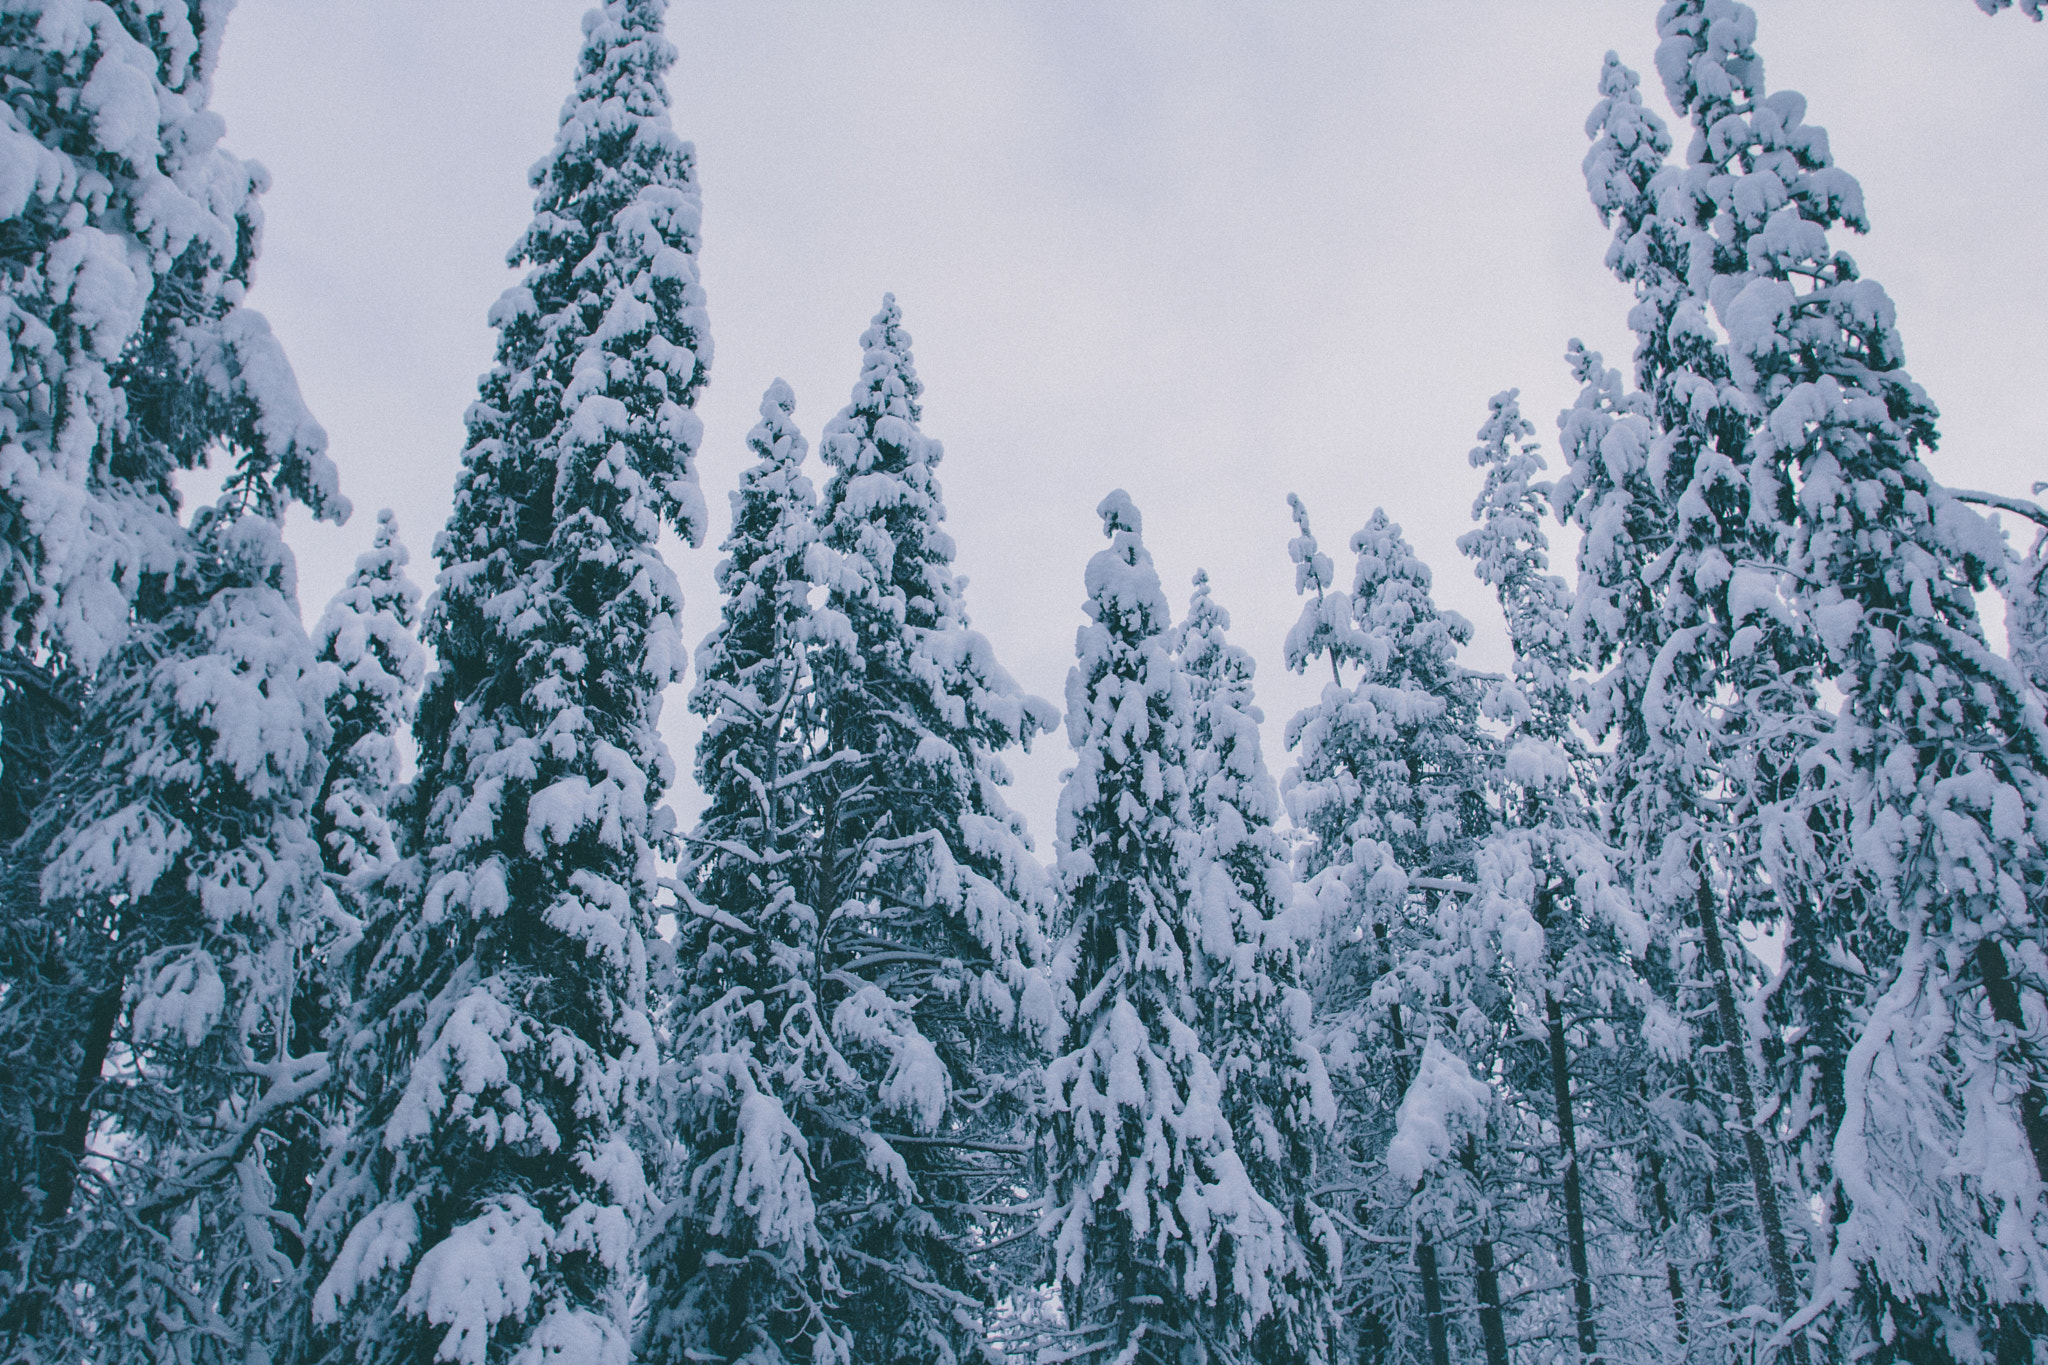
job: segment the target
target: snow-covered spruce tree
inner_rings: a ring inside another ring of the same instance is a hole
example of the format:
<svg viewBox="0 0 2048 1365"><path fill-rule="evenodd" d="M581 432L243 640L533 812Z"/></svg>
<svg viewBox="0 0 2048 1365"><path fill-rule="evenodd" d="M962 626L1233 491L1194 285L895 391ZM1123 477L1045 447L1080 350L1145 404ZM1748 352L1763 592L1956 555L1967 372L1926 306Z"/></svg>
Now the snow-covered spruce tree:
<svg viewBox="0 0 2048 1365"><path fill-rule="evenodd" d="M792 875L819 921L812 935L817 1012L853 1081L807 1133L818 1223L830 1272L829 1358L954 1360L983 1350L982 1312L1008 1287L986 1248L1010 1236L1024 1150L1016 1128L1036 1088L1036 1063L1056 1035L1057 1011L1042 960L1053 889L1000 789L1009 781L1000 754L1055 723L1054 708L1021 692L966 616L935 469L943 450L918 429L921 387L893 297L862 335L863 362L851 401L826 426L819 452L833 472L821 496L819 534L806 553L805 578L827 590L808 627L806 724L814 769L803 778L804 830L791 836L809 864Z"/></svg>
<svg viewBox="0 0 2048 1365"><path fill-rule="evenodd" d="M1567 472L1551 496L1558 515L1581 526L1580 570L1571 610L1572 646L1579 658L1606 667L1587 690L1587 725L1596 734L1632 732L1637 752L1647 744L1636 703L1653 675L1659 647L1654 634L1630 634L1632 616L1647 611L1652 592L1644 577L1672 539L1670 503L1646 456L1658 437L1652 396L1660 383L1700 354L1712 333L1688 287L1683 233L1690 222L1682 194L1671 198L1670 138L1661 120L1643 105L1638 78L1610 52L1602 67L1599 102L1585 125L1592 144L1583 163L1589 194L1614 235L1605 262L1637 296L1628 321L1639 337L1636 369L1642 389L1631 391L1620 376L1574 341L1567 358L1582 395L1559 419ZM1702 1273L1692 1292L1724 1321L1735 1320L1734 1271L1750 1263L1733 1249L1723 1208L1723 1168L1752 1154L1728 1149L1708 1066L1686 1054L1684 1027L1665 1036L1677 1085L1653 1084L1645 1151L1653 1209L1664 1228L1666 1257L1692 1260ZM1662 908L1643 973L1662 1003L1707 1046L1721 1049L1720 1003L1698 1018L1699 947ZM1616 816L1613 797L1628 785L1627 768L1605 760L1594 796L1633 884L1646 838ZM1736 1348L1690 1329L1690 1348L1710 1359ZM1672 1264L1673 1318L1685 1276ZM1683 392L1711 394L1711 385L1693 381Z"/></svg>
<svg viewBox="0 0 2048 1365"><path fill-rule="evenodd" d="M1674 1326L1680 1297L1687 1302L1686 1346L1693 1359L1717 1359L1746 1346L1728 1335L1751 1321L1743 1307L1773 1293L1761 1280L1750 1157L1725 1120L1730 1104L1718 994L1706 977L1698 933L1681 910L1639 891L1647 835L1616 815L1616 795L1629 793L1628 771L1611 752L1599 757L1591 797L1631 902L1651 925L1651 942L1636 971L1651 995L1641 1020L1649 1047L1638 1053L1645 1104L1642 1157L1648 1221L1660 1231ZM1632 612L1647 610L1641 575L1655 558L1645 549L1669 542L1665 502L1648 478L1642 455L1655 439L1645 397L1575 342L1568 359L1583 388L1578 402L1559 417L1567 468L1558 485L1568 498L1579 471L1590 471L1596 493L1563 505L1573 517L1587 516L1571 617L1573 648L1598 661L1608 632L1620 633ZM1620 639L1605 670L1587 681L1585 726L1596 736L1637 732L1634 744L1645 744L1629 697L1640 694L1657 658L1641 639Z"/></svg>
<svg viewBox="0 0 2048 1365"><path fill-rule="evenodd" d="M2048 16L2048 0L2017 0L2021 11L2038 23ZM1976 0L1977 7L1987 15L1995 15L2002 10L2014 7L2015 0Z"/></svg>
<svg viewBox="0 0 2048 1365"><path fill-rule="evenodd" d="M1198 571L1186 616L1172 638L1189 690L1190 720L1186 748L1193 844L1187 855L1189 910L1200 931L1200 951L1188 955L1197 999L1207 1005L1194 1024L1199 1040L1223 1084L1222 1110L1251 1186L1290 1217L1297 1246L1293 1271L1275 1284L1276 1310L1256 1328L1247 1354L1262 1361L1311 1361L1334 1357L1333 1283L1343 1261L1335 1225L1314 1194L1316 1169L1336 1119L1335 1104L1320 1054L1311 1043L1312 1001L1302 982L1301 955L1313 945L1313 918L1295 901L1288 842L1276 826L1283 808L1262 756L1251 656L1226 638L1230 616L1212 597L1207 575Z"/></svg>
<svg viewBox="0 0 2048 1365"><path fill-rule="evenodd" d="M1478 689L1455 658L1471 627L1455 614L1439 612L1430 596L1430 572L1382 511L1351 539L1357 565L1351 592L1337 594L1297 501L1296 582L1317 590L1288 639L1287 665L1304 673L1325 653L1334 673L1319 702L1291 719L1287 734L1298 760L1282 783L1294 823L1306 835L1296 861L1322 910L1322 941L1316 991L1321 1030L1337 1066L1341 1149L1357 1176L1347 1183L1369 1193L1353 1217L1374 1236L1419 1235L1412 1251L1425 1301L1441 1302L1439 1250L1402 1211L1379 1202L1380 1172L1396 1112L1443 1001L1433 964L1439 944L1436 898L1453 881L1470 883L1477 837L1491 824L1484 802L1485 738L1479 728ZM1353 1258L1346 1305L1367 1351L1384 1335L1411 1332L1426 1314L1406 1311L1416 1287L1400 1261L1383 1254ZM1401 1222L1399 1233L1386 1233L1387 1218ZM1345 667L1356 669L1356 681L1343 682Z"/></svg>
<svg viewBox="0 0 2048 1365"><path fill-rule="evenodd" d="M1591 356L1573 353L1585 393L1560 421L1568 469L1553 497L1583 531L1575 620L1579 651L1602 672L1590 693L1593 730L1612 736L1601 792L1640 910L1675 949L1667 996L1683 1015L1704 1004L1703 1038L1719 1056L1726 1112L1699 1127L1710 1148L1719 1133L1736 1134L1753 1206L1762 1280L1735 1292L1789 1320L1804 1299L1798 1279L1810 1238L1787 1236L1785 1209L1810 1210L1803 1185L1780 1170L1758 1096L1761 1033L1746 1016L1742 997L1756 986L1757 962L1731 938L1735 922L1786 923L1796 939L1825 947L1828 900L1810 894L1814 810L1801 790L1802 762L1828 729L1816 693L1817 642L1780 595L1773 528L1784 486L1756 477L1748 447L1754 418L1729 384L1730 360L1691 271L1713 244L1696 226L1728 188L1662 161L1669 137L1642 104L1635 76L1609 55L1589 131L1586 177L1595 205L1615 229L1608 264L1636 290L1637 394L1624 396ZM1724 1237L1714 1255L1744 1278L1749 1260ZM1796 1360L1809 1354L1804 1332L1790 1343ZM1822 999L1831 983L1824 974L1810 983Z"/></svg>
<svg viewBox="0 0 2048 1365"><path fill-rule="evenodd" d="M1571 588L1548 570L1549 483L1540 478L1544 465L1513 390L1496 396L1469 461L1486 475L1472 512L1480 526L1458 542L1480 579L1496 589L1514 653L1511 677L1487 690L1482 707L1503 729L1490 777L1499 823L1481 845L1476 862L1480 889L1457 928L1473 958L1472 975L1499 974L1519 998L1507 1017L1542 1018L1551 1119L1556 1138L1575 1331L1582 1358L1597 1351L1585 1193L1577 1133L1590 1117L1597 1128L1634 1127L1626 1115L1590 1115L1574 1104L1574 1079L1582 1091L1591 1072L1611 1083L1629 1068L1615 1035L1617 1023L1666 1056L1685 1052L1683 1027L1644 984L1634 965L1648 949L1650 931L1620 888L1614 851L1600 834L1592 791L1598 776L1575 723L1583 707L1571 647ZM1687 1330L1686 1296L1676 1265L1667 1261L1667 1283L1677 1335ZM1566 1016L1590 1021L1571 1039Z"/></svg>
<svg viewBox="0 0 2048 1365"><path fill-rule="evenodd" d="M218 1341L259 1323L271 1290L261 1166L270 1122L307 1074L272 1032L298 949L324 915L303 783L324 742L318 686L274 524L289 496L330 520L346 516L324 445L266 323L240 306L260 238L261 171L219 148L220 119L206 108L222 10L180 3L142 17L100 7L22 5L0 19L8 250L0 303L10 341L0 402L0 706L6 779L0 829L7 846L0 908L0 1354L38 1359L147 1349L126 1323L149 1323L152 1297L176 1299L152 1329L166 1351L196 1351L194 1325ZM239 469L221 505L182 525L172 474L226 455ZM210 1004L186 1013L153 1002L153 990L186 970ZM128 1145L134 1161L81 1173L82 1157ZM119 1077L102 1076L117 1047L125 1058Z"/></svg>
<svg viewBox="0 0 2048 1365"><path fill-rule="evenodd" d="M1983 1350L2018 1353L2048 1325L2048 1072L2030 1037L2048 994L2042 899L2048 880L2048 736L2039 699L2009 662L1987 651L1972 594L2007 565L2001 537L1937 483L1923 461L1935 444L1935 408L1906 373L1891 300L1827 239L1830 227L1865 228L1858 184L1831 161L1824 132L1804 122L1805 100L1790 92L1766 94L1748 6L1712 0L1665 5L1658 62L1672 104L1695 121L1691 171L1715 206L1698 230L1715 244L1706 288L1728 337L1729 384L1754 418L1751 484L1781 490L1767 509L1788 598L1825 644L1825 671L1846 697L1812 801L1846 811L1822 857L1834 903L1857 913L1840 938L1865 972L1855 1042L1838 1064L1839 1122L1830 1153L1832 1253L1808 1313L1854 1303L1841 1335L1847 1348L1883 1359L1966 1359Z"/></svg>
<svg viewBox="0 0 2048 1365"><path fill-rule="evenodd" d="M656 550L664 526L696 542L706 519L692 465L701 426L690 409L711 357L695 257L700 208L691 148L672 133L663 78L673 59L659 0L616 0L586 17L580 59L552 153L535 168L535 220L512 254L529 272L493 309L499 351L475 405L426 631L440 663L422 699L410 841L418 866L401 874L405 919L380 948L352 1016L345 1079L364 1099L323 1177L315 1236L325 1269L310 1307L331 1356L361 1361L627 1360L639 1237L648 1211L649 1088L657 1055L647 1001L648 950L671 764L656 730L662 690L682 672L678 588Z"/></svg>
<svg viewBox="0 0 2048 1365"><path fill-rule="evenodd" d="M1297 765L1284 784L1297 823L1309 837L1302 850L1303 869L1356 908L1398 905L1414 877L1441 878L1469 875L1474 838L1489 823L1477 778L1486 744L1478 729L1478 689L1455 659L1458 646L1470 638L1470 625L1454 613L1438 611L1430 595L1430 572L1381 510L1350 542L1358 564L1348 600L1349 621L1326 629L1327 602L1340 596L1321 589L1288 639L1288 666L1305 672L1316 655L1327 653L1337 669L1350 662L1359 672L1355 684L1332 683L1319 703L1289 722L1289 741L1298 751ZM1368 914L1353 923L1369 925L1374 939L1385 939L1393 926ZM1317 556L1303 516L1304 534L1296 543L1312 564Z"/></svg>
<svg viewBox="0 0 2048 1365"><path fill-rule="evenodd" d="M852 1338L839 1314L837 1265L826 1257L816 1191L831 1173L811 1160L834 1137L833 1120L861 1098L856 1076L839 1052L821 998L819 917L807 898L813 890L815 728L808 662L806 550L816 536L814 489L801 470L807 446L793 421L794 395L778 380L765 396L748 443L756 458L731 497L733 521L716 577L724 598L719 624L699 648L691 708L707 720L697 753L697 779L709 803L686 842L665 1032L670 1059L664 1070L661 1100L675 1147L663 1184L664 1222L648 1254L649 1306L640 1360L801 1362L852 1358Z"/></svg>
<svg viewBox="0 0 2048 1365"><path fill-rule="evenodd" d="M108 982L91 1024L117 1026L85 1041L101 1062L118 1050L119 1069L81 1080L42 1201L37 1247L13 1349L27 1358L242 1360L254 1344L269 1342L297 1305L296 1212L304 1203L274 1181L304 1105L327 1082L327 1054L290 1024L300 976L349 924L325 882L311 821L329 735L322 710L333 677L317 663L293 602L292 567L272 519L231 494L196 520L195 553L100 673L79 737L26 839L38 844L45 911L68 930L67 962ZM100 1149L111 1156L104 1168L74 1165Z"/></svg>
<svg viewBox="0 0 2048 1365"><path fill-rule="evenodd" d="M239 307L260 239L262 170L220 148L221 121L207 106L226 6L195 1L153 6L149 17L96 6L24 3L0 19L0 57L8 78L0 136L6 170L0 201L10 236L0 300L9 343L0 395L0 732L10 779L0 797L0 838L20 833L64 726L75 721L76 689L126 636L131 600L147 576L171 572L184 552L168 472L205 463L221 405L253 405L275 446L320 445L298 412L269 402L289 368L261 316ZM325 463L288 457L280 469L280 487L328 516L339 507Z"/></svg>
<svg viewBox="0 0 2048 1365"><path fill-rule="evenodd" d="M400 866L398 813L402 759L397 735L413 720L427 659L416 635L420 591L404 570L410 558L390 510L380 511L373 542L329 604L312 633L318 661L333 672L325 710L332 737L313 809L313 831L342 911L338 932L302 966L293 996L290 1025L301 1052L330 1047L334 1030L361 987L360 973L393 931L402 902L386 879ZM329 1085L315 1101L290 1114L269 1154L271 1179L292 1222L281 1230L281 1241L296 1265L304 1263L305 1230L315 1177L331 1133L347 1129L354 1103L342 1086ZM309 1324L300 1302L271 1345L273 1354L292 1358Z"/></svg>
<svg viewBox="0 0 2048 1365"><path fill-rule="evenodd" d="M360 557L341 591L331 600L313 634L319 659L334 666L340 676L326 708L333 733L329 762L316 809L317 831L329 869L351 894L360 895L364 885L395 866L400 856L391 803L399 789L402 762L397 735L412 722L426 669L426 655L416 636L420 591L405 571L411 555L400 539L394 513L381 510L372 548Z"/></svg>
<svg viewBox="0 0 2048 1365"><path fill-rule="evenodd" d="M1209 929L1201 918L1210 896L1190 894L1191 872L1202 875L1190 766L1195 714L1189 679L1174 656L1169 610L1130 498L1118 489L1097 507L1111 545L1088 564L1086 616L1067 683L1068 733L1077 757L1060 794L1059 869L1069 897L1060 958L1075 1004L1065 1048L1048 1070L1039 1148L1054 1276L1064 1295L1071 1342L1060 1349L1068 1358L1093 1362L1229 1361L1250 1358L1261 1344L1278 1360L1325 1348L1324 1325L1309 1317L1260 1332L1271 1315L1316 1311L1313 1283L1327 1250L1303 1244L1289 1215L1254 1185L1238 1149L1267 1135L1234 1132L1225 1112L1226 1077L1204 1044L1210 1008L1201 989L1236 972L1241 943L1255 968L1258 956L1242 921Z"/></svg>

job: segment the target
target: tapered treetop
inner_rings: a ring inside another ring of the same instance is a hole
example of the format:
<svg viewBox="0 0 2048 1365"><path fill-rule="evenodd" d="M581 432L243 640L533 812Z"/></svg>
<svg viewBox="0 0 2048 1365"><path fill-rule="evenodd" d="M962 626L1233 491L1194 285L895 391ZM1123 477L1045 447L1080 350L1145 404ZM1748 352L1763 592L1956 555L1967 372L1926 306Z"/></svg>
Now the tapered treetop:
<svg viewBox="0 0 2048 1365"><path fill-rule="evenodd" d="M663 690L684 672L679 590L656 545L665 526L695 543L706 521L693 463L702 427L690 409L711 359L696 261L700 207L691 148L672 132L662 77L673 59L658 0L616 0L591 14L553 152L534 170L535 217L511 256L528 274L493 307L498 362L481 383L450 521L436 548L443 567L427 630L441 665L422 702L413 838L420 865L403 879L408 913L426 929L392 934L351 1037L351 1083L365 1098L357 1129L334 1162L320 1207L337 1240L313 1315L368 1361L438 1356L477 1365L552 1352L596 1362L625 1361L640 1227L649 1210L647 1089L658 1061L646 993L659 844L672 822L659 802L674 773L657 728Z"/></svg>

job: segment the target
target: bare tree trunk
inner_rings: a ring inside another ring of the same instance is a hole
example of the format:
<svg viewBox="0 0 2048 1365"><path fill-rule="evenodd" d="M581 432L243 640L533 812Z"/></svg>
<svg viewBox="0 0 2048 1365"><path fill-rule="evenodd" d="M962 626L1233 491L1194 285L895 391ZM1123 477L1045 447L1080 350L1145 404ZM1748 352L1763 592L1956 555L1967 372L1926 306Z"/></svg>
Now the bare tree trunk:
<svg viewBox="0 0 2048 1365"><path fill-rule="evenodd" d="M1479 1314L1488 1365L1510 1365L1500 1298L1499 1277L1494 1258L1494 1244L1489 1240L1481 1240L1475 1244L1476 1285L1480 1306Z"/></svg>
<svg viewBox="0 0 2048 1365"><path fill-rule="evenodd" d="M1479 1316L1488 1365L1509 1365L1494 1243L1484 1230L1474 1245L1475 1285L1479 1306ZM1479 1180L1479 1164L1476 1143L1468 1136L1459 1160L1477 1186Z"/></svg>
<svg viewBox="0 0 2048 1365"><path fill-rule="evenodd" d="M1416 1260L1422 1279L1426 1324L1433 1365L1450 1365L1447 1329L1436 1249L1425 1237L1416 1248Z"/></svg>
<svg viewBox="0 0 2048 1365"><path fill-rule="evenodd" d="M1677 1265L1670 1255L1668 1238L1676 1223L1663 1177L1663 1158L1653 1149L1649 1155L1651 1177L1660 1227L1667 1240L1664 1250L1668 1288L1679 1341L1683 1344L1690 1340L1687 1306L1683 1280Z"/></svg>
<svg viewBox="0 0 2048 1365"><path fill-rule="evenodd" d="M1714 894L1704 856L1696 851L1693 858L1698 879L1696 900L1708 965L1712 976L1717 1009L1747 1162L1750 1168L1760 1228L1764 1236L1781 1320L1788 1320L1797 1310L1798 1301L1770 1159L1757 1125L1757 1106L1748 1066L1746 1035L1737 1008ZM1798 1365L1811 1365L1805 1334L1796 1332L1791 1338L1792 1354Z"/></svg>
<svg viewBox="0 0 2048 1365"><path fill-rule="evenodd" d="M123 999L123 986L118 983L97 997L63 1125L55 1142L45 1142L41 1161L44 1191L42 1222L55 1223L66 1216L76 1191L78 1168L83 1158L95 1108L94 1101Z"/></svg>
<svg viewBox="0 0 2048 1365"><path fill-rule="evenodd" d="M1577 1343L1582 1361L1598 1359L1598 1355L1584 1220L1581 1173L1576 1146L1567 1045L1560 1001L1553 992L1545 994L1551 1073L1561 1153L1564 1161L1564 1194L1569 1263L1572 1272Z"/></svg>

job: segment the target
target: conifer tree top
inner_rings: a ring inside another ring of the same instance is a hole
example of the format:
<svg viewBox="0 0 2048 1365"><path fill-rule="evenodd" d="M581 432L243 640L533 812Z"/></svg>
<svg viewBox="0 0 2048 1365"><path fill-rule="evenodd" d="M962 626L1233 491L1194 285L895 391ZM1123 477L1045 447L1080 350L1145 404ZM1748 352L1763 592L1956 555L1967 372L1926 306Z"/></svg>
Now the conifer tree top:
<svg viewBox="0 0 2048 1365"><path fill-rule="evenodd" d="M1438 609L1431 596L1432 573L1382 509L1376 509L1367 524L1352 536L1351 547L1358 557L1352 596L1357 626L1365 637L1361 656L1368 678L1396 683L1433 677L1455 667L1456 648L1471 638L1471 626L1457 613Z"/></svg>
<svg viewBox="0 0 2048 1365"><path fill-rule="evenodd" d="M1142 538L1142 517L1126 492L1118 488L1105 497L1096 509L1111 544L1090 559L1084 580L1090 598L1084 608L1091 620L1126 637L1148 636L1166 628L1171 616L1163 589Z"/></svg>

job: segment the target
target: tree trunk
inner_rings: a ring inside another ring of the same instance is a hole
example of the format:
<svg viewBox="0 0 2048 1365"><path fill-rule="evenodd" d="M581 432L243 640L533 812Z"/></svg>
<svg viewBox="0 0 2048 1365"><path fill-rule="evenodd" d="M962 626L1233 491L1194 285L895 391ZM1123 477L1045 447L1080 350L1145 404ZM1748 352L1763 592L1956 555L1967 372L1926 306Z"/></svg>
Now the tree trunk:
<svg viewBox="0 0 2048 1365"><path fill-rule="evenodd" d="M1488 1365L1510 1365L1500 1298L1499 1278L1494 1259L1494 1244L1489 1240L1481 1240L1475 1244L1476 1285L1480 1306L1479 1314Z"/></svg>
<svg viewBox="0 0 2048 1365"><path fill-rule="evenodd" d="M2024 1017L2017 989L2011 979L2002 949L1993 939L1985 938L1978 941L1975 953L1994 1018L2014 1031L2015 1038L2024 1038ZM2018 1106L2040 1179L2048 1183L2048 1095L2022 1050L2022 1064L2028 1072L2027 1087L2020 1097Z"/></svg>
<svg viewBox="0 0 2048 1365"><path fill-rule="evenodd" d="M1447 1329L1436 1250L1433 1244L1425 1238L1419 1242L1416 1251L1416 1262L1422 1278L1426 1324L1433 1365L1450 1365Z"/></svg>
<svg viewBox="0 0 2048 1365"><path fill-rule="evenodd" d="M1483 1231L1474 1246L1475 1284L1479 1307L1479 1314L1488 1365L1509 1365L1494 1243ZM1459 1161L1478 1187L1480 1178L1477 1144L1468 1136Z"/></svg>
<svg viewBox="0 0 2048 1365"><path fill-rule="evenodd" d="M1693 859L1698 880L1696 898L1708 965L1712 976L1717 1009L1747 1162L1750 1168L1760 1227L1765 1239L1781 1321L1788 1320L1797 1310L1798 1302L1771 1164L1757 1122L1756 1102L1748 1066L1746 1035L1736 1005L1716 903L1704 857L1696 851ZM1805 1334L1796 1332L1791 1338L1792 1354L1798 1365L1811 1365Z"/></svg>
<svg viewBox="0 0 2048 1365"><path fill-rule="evenodd" d="M55 1142L44 1142L41 1163L45 1198L41 1221L55 1224L67 1215L76 1189L78 1168L83 1157L94 1111L94 1099L110 1047L124 992L120 983L102 993L95 1002L64 1123Z"/></svg>
<svg viewBox="0 0 2048 1365"><path fill-rule="evenodd" d="M1680 1344L1689 1342L1689 1326L1684 1285L1677 1263L1671 1257L1668 1239L1676 1223L1663 1177L1663 1158L1653 1149L1649 1155L1650 1170L1660 1228L1665 1236L1664 1258L1666 1262L1667 1284Z"/></svg>
<svg viewBox="0 0 2048 1365"><path fill-rule="evenodd" d="M1572 1272L1577 1343L1581 1360L1595 1360L1598 1356L1583 1209L1581 1175L1576 1146L1566 1037L1560 1002L1554 993L1545 993L1550 1055L1550 1065L1561 1152L1564 1163L1564 1193L1569 1262Z"/></svg>

